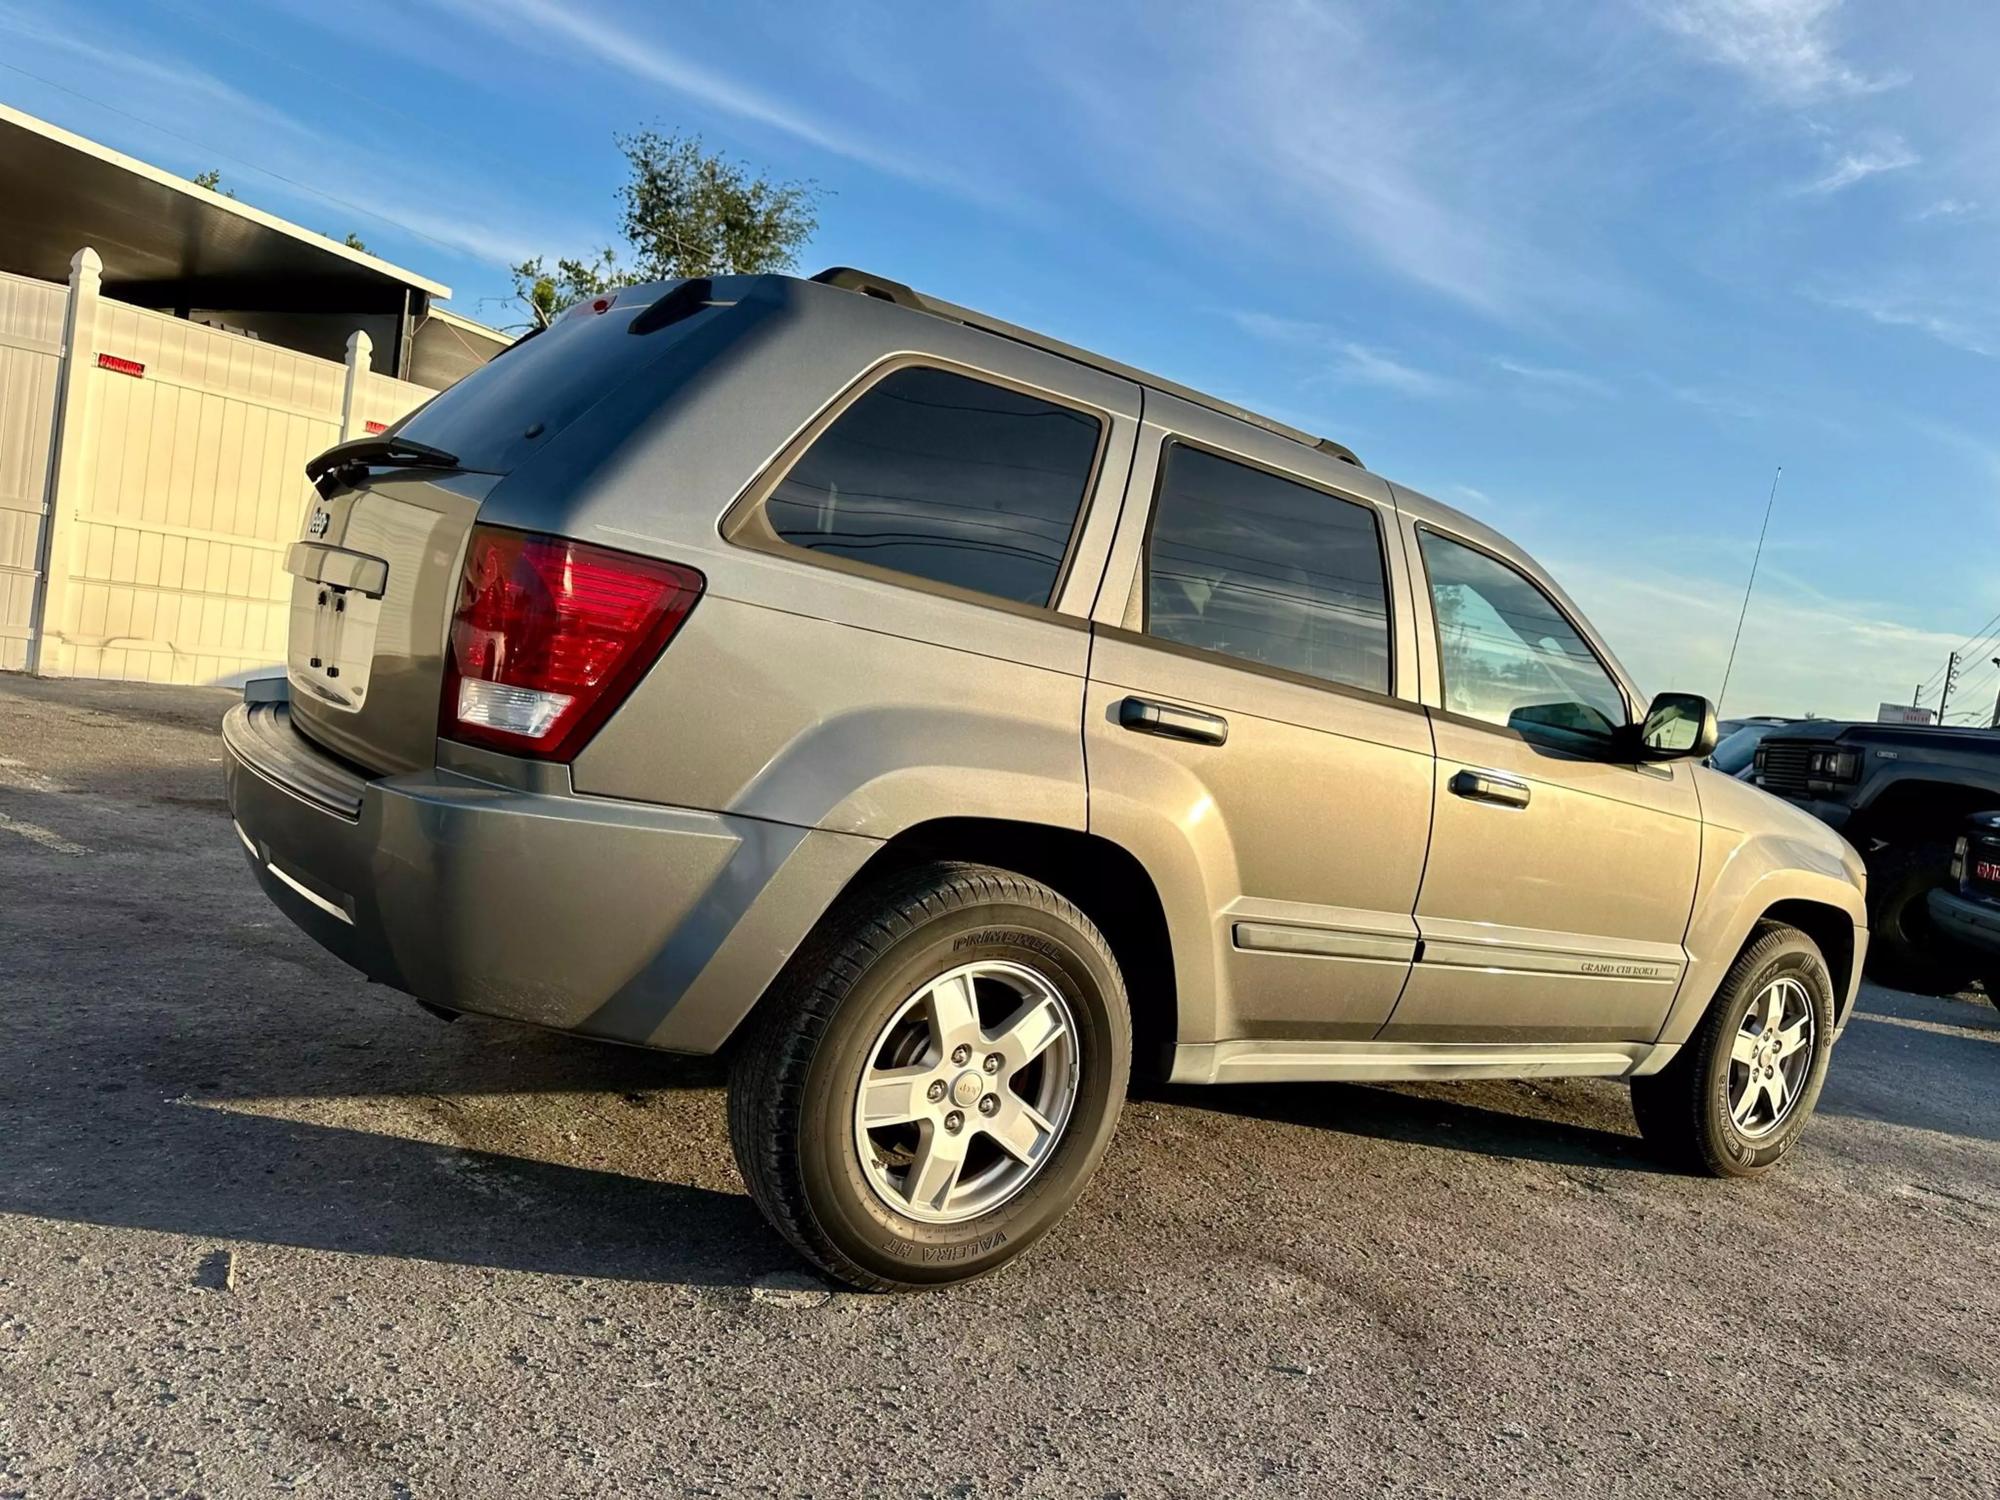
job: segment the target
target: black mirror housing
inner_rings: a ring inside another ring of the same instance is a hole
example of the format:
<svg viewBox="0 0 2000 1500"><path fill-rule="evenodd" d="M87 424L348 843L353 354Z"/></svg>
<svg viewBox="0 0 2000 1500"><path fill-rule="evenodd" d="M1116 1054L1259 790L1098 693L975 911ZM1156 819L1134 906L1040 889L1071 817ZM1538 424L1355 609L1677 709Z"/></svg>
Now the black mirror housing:
<svg viewBox="0 0 2000 1500"><path fill-rule="evenodd" d="M1701 695L1667 692L1654 696L1643 723L1627 727L1631 747L1640 759L1655 761L1704 757L1717 745L1719 734L1714 706Z"/></svg>

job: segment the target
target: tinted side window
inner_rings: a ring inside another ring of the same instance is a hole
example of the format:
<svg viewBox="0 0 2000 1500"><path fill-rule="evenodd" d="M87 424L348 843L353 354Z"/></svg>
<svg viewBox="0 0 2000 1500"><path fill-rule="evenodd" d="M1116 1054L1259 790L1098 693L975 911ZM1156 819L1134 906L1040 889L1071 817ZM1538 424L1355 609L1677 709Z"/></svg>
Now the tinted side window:
<svg viewBox="0 0 2000 1500"><path fill-rule="evenodd" d="M1100 420L1067 406L942 370L911 368L894 372L865 392L816 439L766 501L766 517L774 533L793 545L1028 604L1049 604L1096 458Z"/></svg>
<svg viewBox="0 0 2000 1500"><path fill-rule="evenodd" d="M1428 531L1421 531L1421 546L1437 620L1445 707L1452 712L1515 728L1541 728L1605 737L1628 716L1622 693L1591 649L1543 591L1520 573L1487 555Z"/></svg>
<svg viewBox="0 0 2000 1500"><path fill-rule="evenodd" d="M1153 636L1384 694L1389 688L1389 651L1385 577L1378 522L1373 509L1197 449L1175 444L1168 447L1151 526L1147 563L1147 630Z"/></svg>

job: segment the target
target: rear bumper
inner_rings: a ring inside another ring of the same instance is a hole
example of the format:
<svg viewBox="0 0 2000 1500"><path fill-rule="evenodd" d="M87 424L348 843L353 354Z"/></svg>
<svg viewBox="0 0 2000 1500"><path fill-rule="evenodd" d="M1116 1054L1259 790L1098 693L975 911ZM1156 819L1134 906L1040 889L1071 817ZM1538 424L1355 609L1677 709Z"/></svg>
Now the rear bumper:
<svg viewBox="0 0 2000 1500"><path fill-rule="evenodd" d="M1960 944L1992 954L2000 955L2000 909L1944 889L1935 889L1928 894L1928 908L1931 919L1939 933Z"/></svg>
<svg viewBox="0 0 2000 1500"><path fill-rule="evenodd" d="M442 769L370 779L328 755L293 730L284 703L232 707L224 721L229 803L239 839L265 892L301 929L363 974L436 1005L672 1050L709 1052L721 1045L846 881L877 846L874 840L713 813L507 787Z"/></svg>

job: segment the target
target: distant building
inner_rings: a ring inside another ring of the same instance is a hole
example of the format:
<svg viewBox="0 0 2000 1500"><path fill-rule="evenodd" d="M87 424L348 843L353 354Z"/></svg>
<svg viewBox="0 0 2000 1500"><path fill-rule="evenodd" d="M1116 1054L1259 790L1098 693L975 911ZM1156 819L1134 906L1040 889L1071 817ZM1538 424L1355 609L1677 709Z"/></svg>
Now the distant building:
<svg viewBox="0 0 2000 1500"><path fill-rule="evenodd" d="M450 296L450 287L0 104L0 271L56 283L69 278L71 257L88 245L103 260L103 292L110 297L328 360L341 361L350 333L368 333L376 372L439 390L501 352L512 338L436 305Z"/></svg>

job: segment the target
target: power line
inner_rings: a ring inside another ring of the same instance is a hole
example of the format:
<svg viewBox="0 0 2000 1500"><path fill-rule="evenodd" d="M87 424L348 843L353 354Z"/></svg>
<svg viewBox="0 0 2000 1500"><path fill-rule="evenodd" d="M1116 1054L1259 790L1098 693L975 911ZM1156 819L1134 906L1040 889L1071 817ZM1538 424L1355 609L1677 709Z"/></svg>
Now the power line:
<svg viewBox="0 0 2000 1500"><path fill-rule="evenodd" d="M1719 714L1726 697L1726 693L1743 628L1774 504L1779 480L1782 474L1782 464L1775 471L1759 536L1746 586L1738 623L1725 669L1725 674L1715 702Z"/></svg>
<svg viewBox="0 0 2000 1500"><path fill-rule="evenodd" d="M1996 613L1980 630L1960 644L1956 653L1966 657L1986 649L1989 645L2000 643L2000 613ZM1939 668L1925 680L1919 690L1919 697L1932 691L1944 674L1946 668Z"/></svg>

